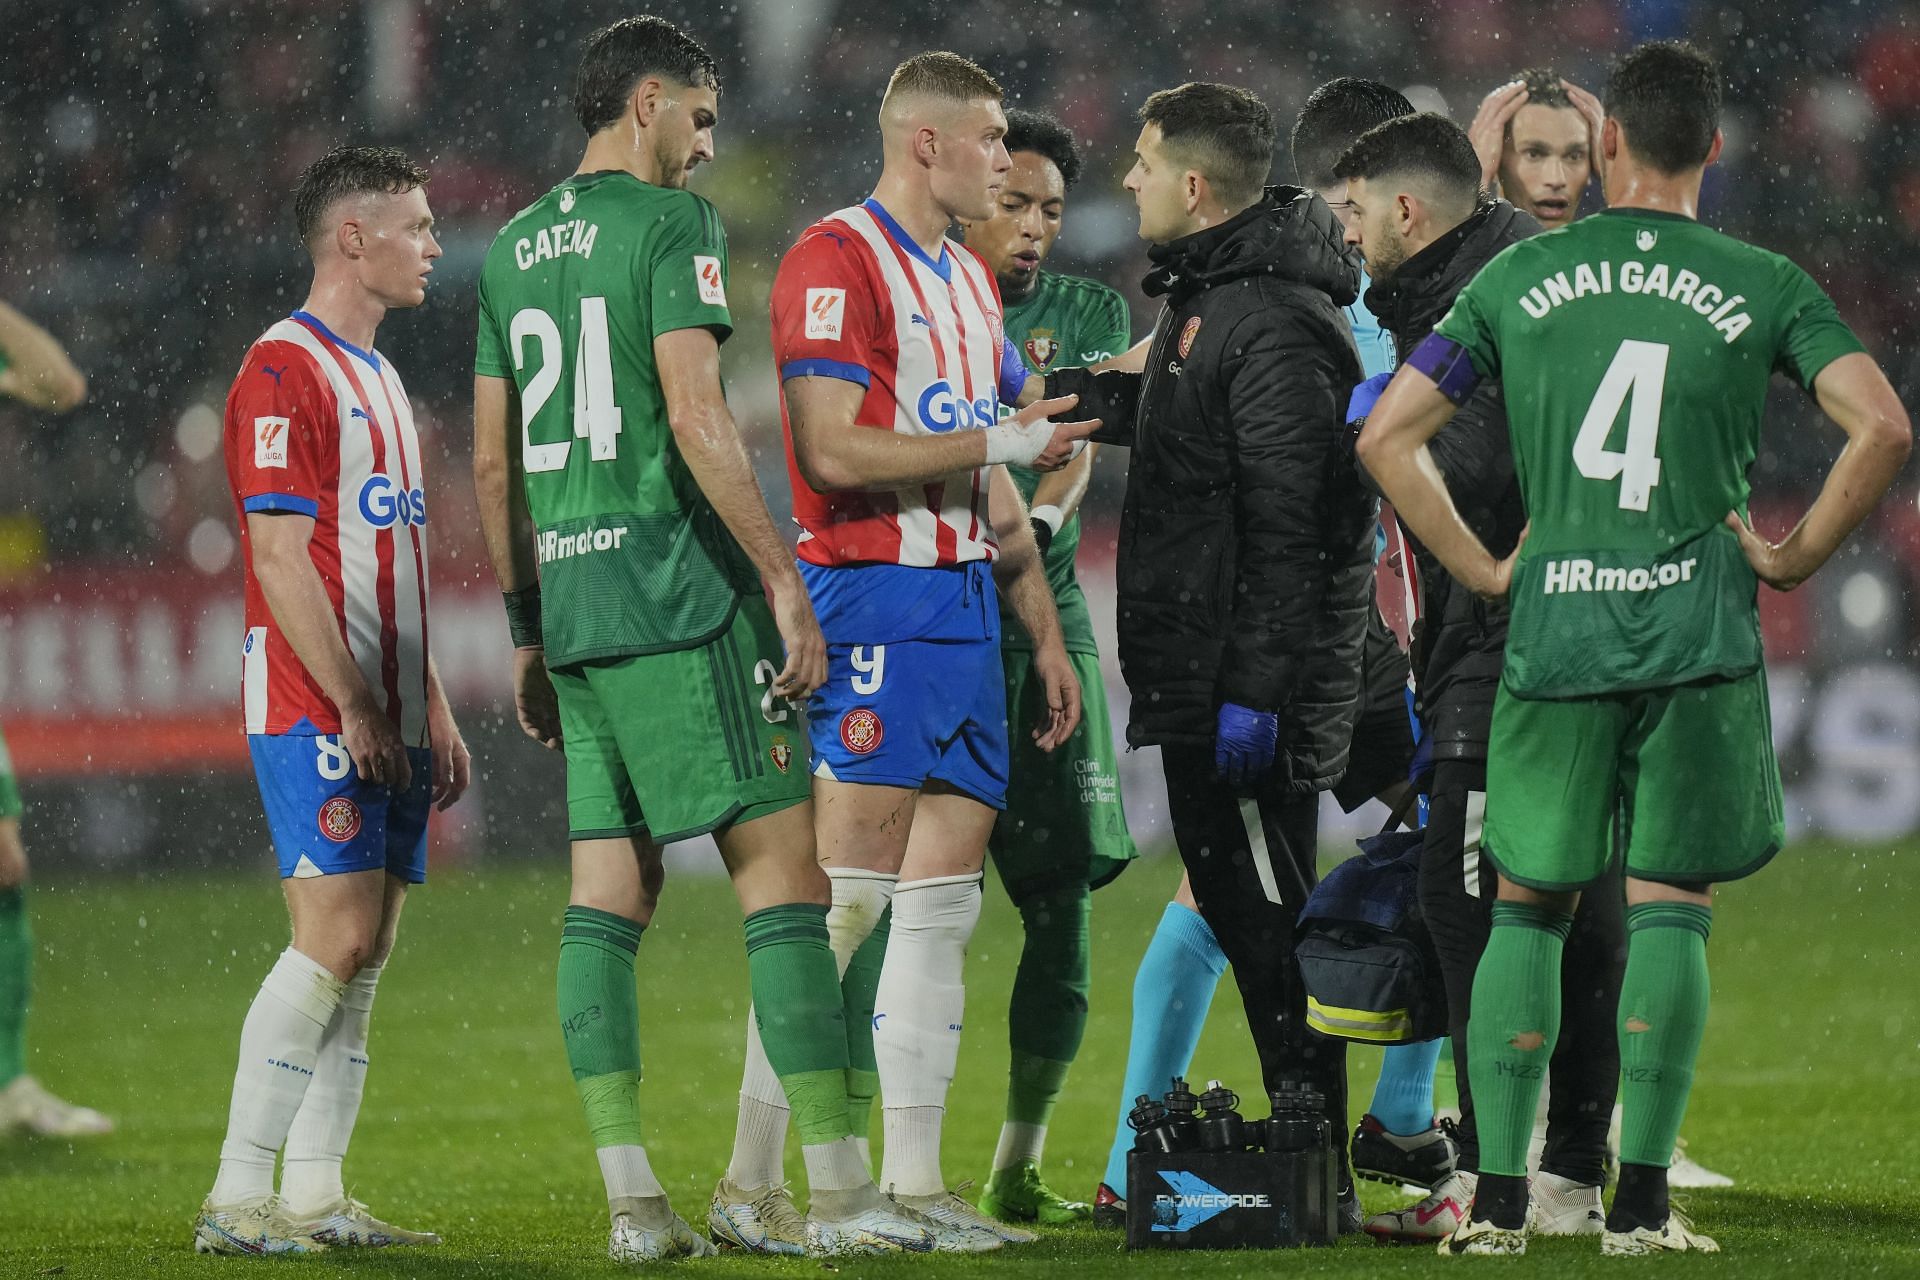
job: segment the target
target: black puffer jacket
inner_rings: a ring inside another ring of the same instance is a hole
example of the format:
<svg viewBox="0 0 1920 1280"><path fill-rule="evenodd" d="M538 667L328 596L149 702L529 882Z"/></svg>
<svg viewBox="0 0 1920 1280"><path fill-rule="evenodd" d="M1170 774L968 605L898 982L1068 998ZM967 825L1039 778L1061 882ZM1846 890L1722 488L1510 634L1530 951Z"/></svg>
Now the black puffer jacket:
<svg viewBox="0 0 1920 1280"><path fill-rule="evenodd" d="M1506 605L1486 603L1459 585L1424 547L1413 543L1422 604L1411 653L1421 718L1432 738L1435 758L1484 759L1495 691L1501 672L1508 619ZM1365 303L1392 335L1403 361L1447 313L1454 300L1487 262L1509 245L1540 232L1539 223L1504 200L1495 200L1399 266L1387 282L1374 281ZM1527 519L1514 469L1503 393L1498 379L1485 379L1428 446L1465 521L1496 557L1511 552Z"/></svg>
<svg viewBox="0 0 1920 1280"><path fill-rule="evenodd" d="M1329 788L1343 775L1360 689L1360 650L1371 592L1372 527L1377 507L1341 451L1344 410L1351 389L1364 374L1341 310L1358 292L1359 266L1325 202L1297 188L1281 187L1227 223L1153 249L1146 291L1166 298L1144 374L1054 375L1048 394L1077 391L1106 424L1096 439L1133 446L1116 564L1119 655L1133 697L1128 739L1133 744L1212 744L1223 701L1280 714L1280 737L1272 785L1297 792Z"/></svg>

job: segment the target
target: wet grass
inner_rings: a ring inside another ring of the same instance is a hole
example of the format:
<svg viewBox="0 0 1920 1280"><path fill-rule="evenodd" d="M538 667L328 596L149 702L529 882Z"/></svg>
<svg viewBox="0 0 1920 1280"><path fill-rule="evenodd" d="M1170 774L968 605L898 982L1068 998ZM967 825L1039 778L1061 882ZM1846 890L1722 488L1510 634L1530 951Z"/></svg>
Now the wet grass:
<svg viewBox="0 0 1920 1280"><path fill-rule="evenodd" d="M114 1113L120 1132L89 1143L0 1141L0 1276L173 1276L265 1267L277 1274L551 1278L607 1273L603 1199L552 1017L552 962L565 886L562 872L519 868L443 872L412 904L376 1010L369 1092L347 1168L350 1185L382 1215L442 1232L440 1250L265 1262L195 1258L187 1225L214 1173L243 1009L286 935L272 880L54 883L32 897L41 950L33 1032L34 1070L56 1090ZM1914 994L1920 851L1801 846L1724 896L1711 945L1716 1000L1686 1133L1697 1158L1739 1179L1733 1191L1692 1193L1689 1208L1727 1252L1716 1258L1661 1260L1662 1273L1714 1269L1721 1275L1920 1275L1920 1177L1910 1135L1920 1112L1920 1002ZM682 875L641 948L649 1151L681 1210L698 1222L731 1140L746 980L737 913L723 881ZM1103 1161L1125 1054L1131 974L1178 874L1170 858L1145 861L1095 898L1096 978L1086 1048L1049 1140L1048 1174L1063 1190L1090 1195ZM1328 1276L1413 1274L1447 1265L1426 1250L1387 1249L1358 1239L1312 1254L1125 1255L1113 1234L1052 1232L1038 1244L985 1259L817 1262L725 1258L696 1265L702 1274L1039 1273L1068 1265L1079 1275L1241 1276L1297 1269ZM997 1133L1005 1073L1004 1009L1018 947L1018 919L994 886L971 954L968 1029L946 1133L950 1178L983 1178ZM1255 1063L1226 983L1194 1069L1254 1092ZM1548 1241L1502 1271L1578 1276L1604 1269L1592 1241ZM1356 1105L1365 1105L1376 1055L1355 1052ZM1366 1186L1371 1209L1405 1203L1392 1189Z"/></svg>

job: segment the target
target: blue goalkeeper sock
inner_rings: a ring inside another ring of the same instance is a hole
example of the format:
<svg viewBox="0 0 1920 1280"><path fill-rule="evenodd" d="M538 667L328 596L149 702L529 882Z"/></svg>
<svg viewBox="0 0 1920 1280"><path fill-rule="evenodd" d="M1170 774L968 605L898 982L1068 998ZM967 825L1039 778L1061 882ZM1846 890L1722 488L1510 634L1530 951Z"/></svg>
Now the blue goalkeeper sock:
<svg viewBox="0 0 1920 1280"><path fill-rule="evenodd" d="M1383 1052L1381 1068L1369 1111L1390 1134L1409 1136L1432 1128L1434 1121L1433 1088L1435 1071L1444 1040L1437 1038L1429 1041L1389 1046Z"/></svg>
<svg viewBox="0 0 1920 1280"><path fill-rule="evenodd" d="M1125 1119L1139 1093L1162 1096L1172 1076L1187 1072L1217 986L1227 962L1209 926L1197 912L1177 902L1169 902L1141 963L1134 983L1131 1038L1114 1141L1103 1181L1120 1195L1126 1195L1126 1156L1135 1138Z"/></svg>

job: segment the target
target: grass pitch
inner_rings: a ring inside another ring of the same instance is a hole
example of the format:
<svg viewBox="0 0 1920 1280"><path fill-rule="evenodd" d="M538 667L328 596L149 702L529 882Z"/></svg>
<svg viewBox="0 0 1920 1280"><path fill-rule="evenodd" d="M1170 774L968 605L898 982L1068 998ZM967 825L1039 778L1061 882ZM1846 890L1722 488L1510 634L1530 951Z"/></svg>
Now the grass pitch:
<svg viewBox="0 0 1920 1280"><path fill-rule="evenodd" d="M518 868L445 872L413 899L375 1011L369 1091L347 1167L349 1185L380 1214L445 1235L439 1250L282 1260L204 1259L191 1254L189 1221L214 1174L243 1009L287 936L277 889L267 872L245 882L196 880L43 885L31 897L41 947L32 1066L55 1090L115 1114L121 1131L90 1143L0 1140L0 1276L159 1277L237 1273L446 1277L553 1277L609 1274L601 1187L554 1026L551 979L565 877ZM1725 889L1710 950L1716 1000L1686 1133L1700 1160L1739 1179L1734 1191L1692 1193L1686 1203L1725 1254L1652 1261L1665 1274L1713 1271L1723 1276L1920 1276L1920 1164L1910 1143L1920 1108L1920 1001L1915 998L1915 851L1801 846L1757 878ZM731 1141L747 986L737 909L723 880L678 877L640 951L649 1152L681 1211L698 1225ZM1470 1265L1357 1239L1310 1253L1125 1254L1113 1233L1051 1231L1041 1243L982 1259L783 1261L729 1257L690 1265L706 1276L1038 1273L1069 1264L1077 1275L1241 1276L1295 1270L1330 1276L1404 1275ZM1060 1189L1089 1197L1103 1163L1126 1052L1132 973L1178 873L1170 857L1139 864L1095 898L1096 975L1086 1045L1049 1139L1047 1172ZM968 1027L947 1125L947 1175L983 1179L1001 1119L1005 1069L1004 1009L1019 944L1018 918L994 883L970 957ZM1257 1095L1257 1073L1230 980L1223 983L1193 1071ZM1548 1241L1500 1271L1576 1276L1632 1270L1636 1263L1600 1260L1595 1241ZM1377 1054L1354 1051L1355 1107L1366 1105ZM1370 1210L1404 1204L1393 1190L1363 1183Z"/></svg>

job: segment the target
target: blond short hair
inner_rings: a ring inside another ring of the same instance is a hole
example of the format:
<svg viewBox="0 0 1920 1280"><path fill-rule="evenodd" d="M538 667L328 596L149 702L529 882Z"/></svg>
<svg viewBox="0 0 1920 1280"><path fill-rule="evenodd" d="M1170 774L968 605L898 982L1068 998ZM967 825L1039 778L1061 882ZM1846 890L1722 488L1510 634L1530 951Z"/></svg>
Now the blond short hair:
<svg viewBox="0 0 1920 1280"><path fill-rule="evenodd" d="M902 62L892 73L882 103L883 120L891 108L911 98L929 98L960 104L983 99L999 102L1004 99L1004 88L986 70L967 58L949 51L931 51L918 54Z"/></svg>

